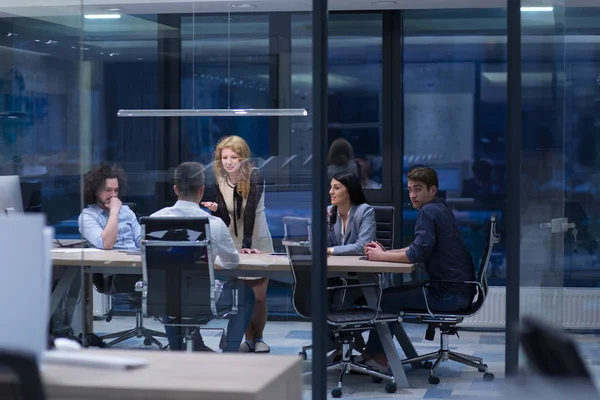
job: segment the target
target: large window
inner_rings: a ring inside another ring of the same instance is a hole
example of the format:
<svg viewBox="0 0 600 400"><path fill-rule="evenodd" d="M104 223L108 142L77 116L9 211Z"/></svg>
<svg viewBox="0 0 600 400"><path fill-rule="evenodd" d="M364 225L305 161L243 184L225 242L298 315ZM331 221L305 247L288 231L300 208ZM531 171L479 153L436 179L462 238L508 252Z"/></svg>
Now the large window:
<svg viewBox="0 0 600 400"><path fill-rule="evenodd" d="M79 192L80 132L84 108L80 107L79 96L81 67L79 57L79 19L78 10L74 10L72 14L66 13L60 17L34 18L22 17L2 18L0 41L0 149L0 175L20 175L25 208L34 211L44 210L49 222L54 223L69 217L80 210ZM43 7L37 12L43 13Z"/></svg>
<svg viewBox="0 0 600 400"><path fill-rule="evenodd" d="M271 108L269 100L269 18L265 15L232 15L222 14L210 16L186 16L181 19L182 48L181 85L181 108L225 109L230 108ZM269 154L269 118L260 117L226 118L222 117L210 118L194 118L182 118L181 127L181 159L200 161L207 164L211 162L215 146L220 138L227 135L239 135L248 142L254 157L268 158Z"/></svg>
<svg viewBox="0 0 600 400"><path fill-rule="evenodd" d="M419 165L433 166L437 171L440 181L440 193L455 212L461 232L472 255L477 261L484 248L486 222L492 213L500 214L500 222L505 209L506 187L506 124L506 86L501 81L505 73L499 71L506 66L506 10L406 10L404 14L404 77L404 171ZM405 191L403 218L403 239L406 245L412 241L417 211L413 209ZM490 270L493 283L501 284L505 276L503 244L495 247Z"/></svg>
<svg viewBox="0 0 600 400"><path fill-rule="evenodd" d="M364 189L380 189L384 180L382 153L382 19L381 12L371 14L333 14L329 16L328 129L328 138L330 146L330 152L328 172L329 177L339 170L357 171L361 178ZM311 109L311 48L310 16L292 15L292 84L293 92L292 105ZM301 126L296 126L293 140L297 148L307 153L306 147L302 142L302 136L310 136L310 132ZM353 154L353 159L347 160L346 154Z"/></svg>

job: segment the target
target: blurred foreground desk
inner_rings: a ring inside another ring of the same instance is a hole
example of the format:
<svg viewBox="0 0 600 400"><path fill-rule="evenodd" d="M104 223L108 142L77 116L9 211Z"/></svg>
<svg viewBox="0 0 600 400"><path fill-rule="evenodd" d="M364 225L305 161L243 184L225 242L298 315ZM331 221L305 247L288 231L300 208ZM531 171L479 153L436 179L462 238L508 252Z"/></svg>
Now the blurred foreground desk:
<svg viewBox="0 0 600 400"><path fill-rule="evenodd" d="M92 368L77 366L43 365L42 377L48 399L85 399L96 400L117 399L222 400L236 400L240 399L261 400L284 399L301 400L301 362L296 356L219 354L220 353L193 353L156 351L134 351L94 350L90 349L85 351L131 357L142 358L148 361L148 365L138 369L128 370Z"/></svg>

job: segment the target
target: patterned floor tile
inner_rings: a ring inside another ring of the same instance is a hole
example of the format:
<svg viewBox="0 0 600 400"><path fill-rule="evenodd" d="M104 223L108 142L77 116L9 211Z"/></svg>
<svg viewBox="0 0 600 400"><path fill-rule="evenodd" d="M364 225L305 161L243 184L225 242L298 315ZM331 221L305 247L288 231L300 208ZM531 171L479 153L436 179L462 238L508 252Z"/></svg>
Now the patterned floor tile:
<svg viewBox="0 0 600 400"><path fill-rule="evenodd" d="M482 344L505 345L505 336L503 335L497 335L481 334L479 338L479 343Z"/></svg>
<svg viewBox="0 0 600 400"><path fill-rule="evenodd" d="M344 380L343 398L355 400L398 399L414 400L419 399L458 399L473 400L485 397L497 398L501 394L504 383L504 367L505 335L500 333L460 331L460 338L454 337L450 341L451 349L463 353L483 357L489 371L494 373L496 378L493 382L483 382L482 375L476 369L450 361L444 362L437 372L441 382L434 386L428 383L429 372L424 369L413 369L409 366L405 366L410 388L399 388L395 394L385 393L385 383L374 384L369 377L353 374L346 376ZM300 350L302 345L311 340L311 322L274 321L267 324L264 336L266 341L271 347L272 354L296 355ZM574 336L582 355L587 362L591 373L600 385L600 338L595 334L586 334L578 333ZM424 341L425 325L405 324L405 328L419 355L439 350L439 331L434 341ZM115 316L109 324L104 321L95 321L96 332L114 332L132 328L135 323L134 317L123 317ZM206 344L213 349L218 349L220 335L219 331L201 330ZM134 338L119 344L115 348L125 348L154 350L156 346L145 346L142 339ZM302 399L307 400L311 399L311 380L309 375L304 378ZM328 398L331 398L329 390L337 386L338 372L330 371L328 375ZM144 323L147 328L163 331L161 323L147 318ZM207 325L211 328L225 328L228 322L224 320L214 320ZM309 372L311 367L309 351L309 360L302 366ZM160 339L165 345L167 339ZM398 345L399 353L403 354Z"/></svg>
<svg viewBox="0 0 600 400"><path fill-rule="evenodd" d="M439 389L435 388L436 389L428 389L423 398L432 399L439 399L450 398L452 394L452 390Z"/></svg>
<svg viewBox="0 0 600 400"><path fill-rule="evenodd" d="M312 337L312 333L311 331L297 330L292 330L284 337L287 339L295 339L310 340Z"/></svg>

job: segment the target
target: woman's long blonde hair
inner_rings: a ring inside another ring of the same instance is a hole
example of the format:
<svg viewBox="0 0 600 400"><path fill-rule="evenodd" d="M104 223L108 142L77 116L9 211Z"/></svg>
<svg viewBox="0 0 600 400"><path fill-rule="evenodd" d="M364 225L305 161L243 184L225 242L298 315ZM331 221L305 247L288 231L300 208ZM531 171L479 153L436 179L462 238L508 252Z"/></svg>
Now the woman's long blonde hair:
<svg viewBox="0 0 600 400"><path fill-rule="evenodd" d="M251 155L250 148L245 140L238 136L233 135L222 138L217 145L215 152L215 157L214 170L217 177L225 177L227 174L223 167L221 159L223 149L228 148L238 155L241 164L239 169L240 173L240 178L237 185L237 191L243 198L247 198L250 190L250 177L253 166L249 159Z"/></svg>

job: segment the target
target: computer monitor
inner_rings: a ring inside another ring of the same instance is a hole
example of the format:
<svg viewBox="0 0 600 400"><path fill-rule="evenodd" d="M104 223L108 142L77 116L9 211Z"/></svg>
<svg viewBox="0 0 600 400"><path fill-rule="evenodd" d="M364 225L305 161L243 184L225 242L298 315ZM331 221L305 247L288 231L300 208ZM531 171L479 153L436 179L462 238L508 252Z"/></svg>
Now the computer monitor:
<svg viewBox="0 0 600 400"><path fill-rule="evenodd" d="M437 173L439 182L439 189L449 191L460 191L462 188L462 182L461 169L459 168L447 167L449 168L436 168Z"/></svg>
<svg viewBox="0 0 600 400"><path fill-rule="evenodd" d="M19 176L13 175L8 176L0 176L0 214L5 214L7 209L17 212L23 212L23 205L20 181Z"/></svg>

